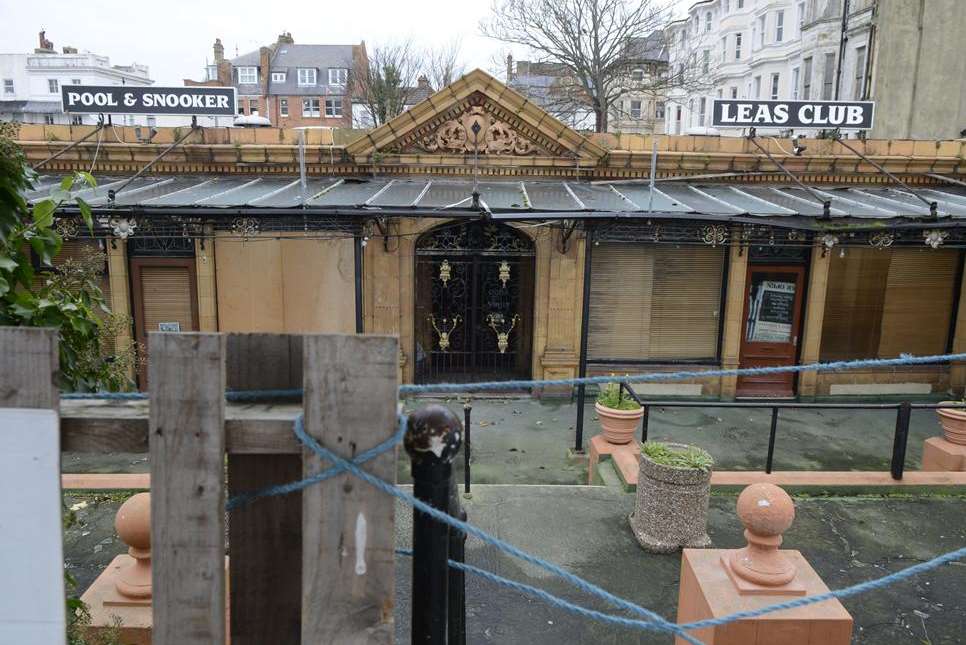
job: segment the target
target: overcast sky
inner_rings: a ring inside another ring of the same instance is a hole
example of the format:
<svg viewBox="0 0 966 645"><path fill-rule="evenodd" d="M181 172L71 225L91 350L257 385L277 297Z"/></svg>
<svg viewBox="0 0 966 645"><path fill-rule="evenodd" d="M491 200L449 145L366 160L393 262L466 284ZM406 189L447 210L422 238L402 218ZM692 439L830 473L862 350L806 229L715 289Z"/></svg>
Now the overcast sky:
<svg viewBox="0 0 966 645"><path fill-rule="evenodd" d="M507 50L501 43L479 36L479 21L488 15L493 0L350 0L346 2L238 0L231 2L208 2L201 0L88 0L82 3L59 0L0 0L0 53L29 53L37 46L37 34L42 27L59 52L65 44L110 57L112 64L148 64L152 78L160 85L181 85L184 78L201 79L206 59L211 59L214 39L220 36L228 57L243 53L274 42L281 30L291 31L296 43L353 44L365 40L368 47L411 38L422 46L442 46L457 41L468 69L479 67L493 72L494 60ZM513 51L516 58L526 57L527 51ZM278 10L293 8L285 14Z"/></svg>

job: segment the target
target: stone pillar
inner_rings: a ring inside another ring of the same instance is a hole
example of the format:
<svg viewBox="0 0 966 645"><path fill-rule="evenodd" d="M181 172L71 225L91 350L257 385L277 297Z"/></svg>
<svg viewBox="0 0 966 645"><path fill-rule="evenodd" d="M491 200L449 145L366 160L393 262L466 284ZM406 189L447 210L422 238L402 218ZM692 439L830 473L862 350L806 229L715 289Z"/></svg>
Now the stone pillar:
<svg viewBox="0 0 966 645"><path fill-rule="evenodd" d="M108 274L110 289L110 300L108 304L112 312L118 315L126 316L129 320L133 320L130 298L130 289L126 243L125 240L110 238L106 243ZM129 324L127 327L119 331L115 339L115 347L128 347L132 341L133 327ZM133 365L128 371L127 377L134 379Z"/></svg>
<svg viewBox="0 0 966 645"><path fill-rule="evenodd" d="M745 295L748 263L749 248L740 243L741 227L734 227L731 232L728 274L726 289L725 318L722 333L722 353L721 360L723 369L736 369L739 365L739 357L744 324ZM734 400L736 391L737 377L732 376L721 378L721 400Z"/></svg>
<svg viewBox="0 0 966 645"><path fill-rule="evenodd" d="M213 239L197 239L195 243L199 331L204 332L218 332L218 327L215 264L215 245Z"/></svg>
<svg viewBox="0 0 966 645"><path fill-rule="evenodd" d="M801 343L800 360L802 364L816 362L820 359L820 350L830 263L832 254L823 252L823 246L819 240L812 247L807 298L804 308L804 322L801 334ZM798 390L801 397L812 398L816 395L818 374L813 371L801 373L798 378Z"/></svg>
<svg viewBox="0 0 966 645"><path fill-rule="evenodd" d="M390 237L386 241L376 228L364 249L363 276L364 318L364 332L369 333L397 335L401 336L399 381L411 381L411 374L405 379L402 369L405 362L400 321L400 300L402 288L402 267L400 258L403 241L400 237ZM398 233L398 222L390 222L387 229L390 234ZM412 266L408 275L412 277ZM412 284L408 292L412 294ZM407 333L412 334L411 326Z"/></svg>
<svg viewBox="0 0 966 645"><path fill-rule="evenodd" d="M794 504L785 491L771 483L757 483L747 487L738 498L737 513L745 529L746 546L739 549L684 549L682 556L682 567L677 622L684 623L726 616L738 612L755 610L785 601L792 597L819 595L830 591L799 551L779 550L783 534L794 521ZM703 642L718 645L763 645L777 643L785 645L806 645L810 643L829 645L848 645L851 641L853 619L837 599L830 599L823 602L688 632ZM675 645L683 645L684 639L676 638Z"/></svg>
<svg viewBox="0 0 966 645"><path fill-rule="evenodd" d="M534 360L534 378L553 379L573 378L577 374L582 313L583 281L583 267L586 239L575 234L569 239L566 253L561 253L559 246L559 232L536 237L536 263L534 317L534 356L539 358L539 364Z"/></svg>
<svg viewBox="0 0 966 645"><path fill-rule="evenodd" d="M396 253L398 264L398 327L400 343L400 360L402 375L401 383L410 383L414 381L415 359L414 319L415 313L415 248L418 234L439 223L431 220L424 221L405 218L401 218L399 224L398 249Z"/></svg>
<svg viewBox="0 0 966 645"><path fill-rule="evenodd" d="M955 326L952 353L961 353L966 352L966 272L964 272L959 287L959 304ZM966 363L959 362L951 364L950 371L950 386L953 392L961 395L966 387Z"/></svg>

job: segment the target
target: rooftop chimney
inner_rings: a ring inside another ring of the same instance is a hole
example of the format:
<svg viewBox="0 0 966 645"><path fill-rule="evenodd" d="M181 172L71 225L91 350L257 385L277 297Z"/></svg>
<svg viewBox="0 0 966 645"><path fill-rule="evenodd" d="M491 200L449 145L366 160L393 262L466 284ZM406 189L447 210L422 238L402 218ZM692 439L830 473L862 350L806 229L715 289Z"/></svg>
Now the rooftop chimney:
<svg viewBox="0 0 966 645"><path fill-rule="evenodd" d="M428 78L424 75L420 75L417 80L417 87L421 89L428 89L432 90Z"/></svg>
<svg viewBox="0 0 966 645"><path fill-rule="evenodd" d="M54 53L54 46L53 42L46 39L45 34L45 30L41 30L39 33L39 47L35 51L35 53Z"/></svg>
<svg viewBox="0 0 966 645"><path fill-rule="evenodd" d="M214 58L216 65L224 60L224 48L221 42L220 38L216 38L213 48L214 54Z"/></svg>
<svg viewBox="0 0 966 645"><path fill-rule="evenodd" d="M507 82L513 81L513 61L512 54L508 53L506 59L506 78Z"/></svg>
<svg viewBox="0 0 966 645"><path fill-rule="evenodd" d="M64 54L77 54L78 52L77 48L76 47L68 46L63 46L62 50Z"/></svg>
<svg viewBox="0 0 966 645"><path fill-rule="evenodd" d="M278 35L277 44L281 45L282 44L294 44L294 39L289 31L285 31Z"/></svg>

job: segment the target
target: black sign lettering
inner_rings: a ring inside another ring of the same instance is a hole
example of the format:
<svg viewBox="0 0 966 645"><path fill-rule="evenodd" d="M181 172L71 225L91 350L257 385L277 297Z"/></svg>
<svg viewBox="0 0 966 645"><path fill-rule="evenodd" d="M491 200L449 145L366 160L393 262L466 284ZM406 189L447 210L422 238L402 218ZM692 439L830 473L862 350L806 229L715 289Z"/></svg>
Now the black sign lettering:
<svg viewBox="0 0 966 645"><path fill-rule="evenodd" d="M714 99L712 107L712 126L744 128L752 127L803 128L829 129L833 128L852 129L868 129L872 127L874 112L874 102L822 101L758 101L734 99Z"/></svg>
<svg viewBox="0 0 966 645"><path fill-rule="evenodd" d="M131 114L209 116L234 116L236 112L236 88L224 87L146 87L62 85L62 108L65 113L88 114Z"/></svg>

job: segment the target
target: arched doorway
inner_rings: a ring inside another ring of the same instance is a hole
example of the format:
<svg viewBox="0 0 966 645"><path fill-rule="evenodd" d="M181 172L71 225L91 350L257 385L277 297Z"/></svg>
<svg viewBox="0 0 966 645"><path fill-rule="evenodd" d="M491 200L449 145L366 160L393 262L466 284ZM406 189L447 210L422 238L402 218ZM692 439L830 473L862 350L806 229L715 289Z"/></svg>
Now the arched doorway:
<svg viewBox="0 0 966 645"><path fill-rule="evenodd" d="M527 236L505 224L474 221L465 223L448 223L430 230L417 240L415 256L415 382L467 382L530 377L533 329L534 244Z"/></svg>

